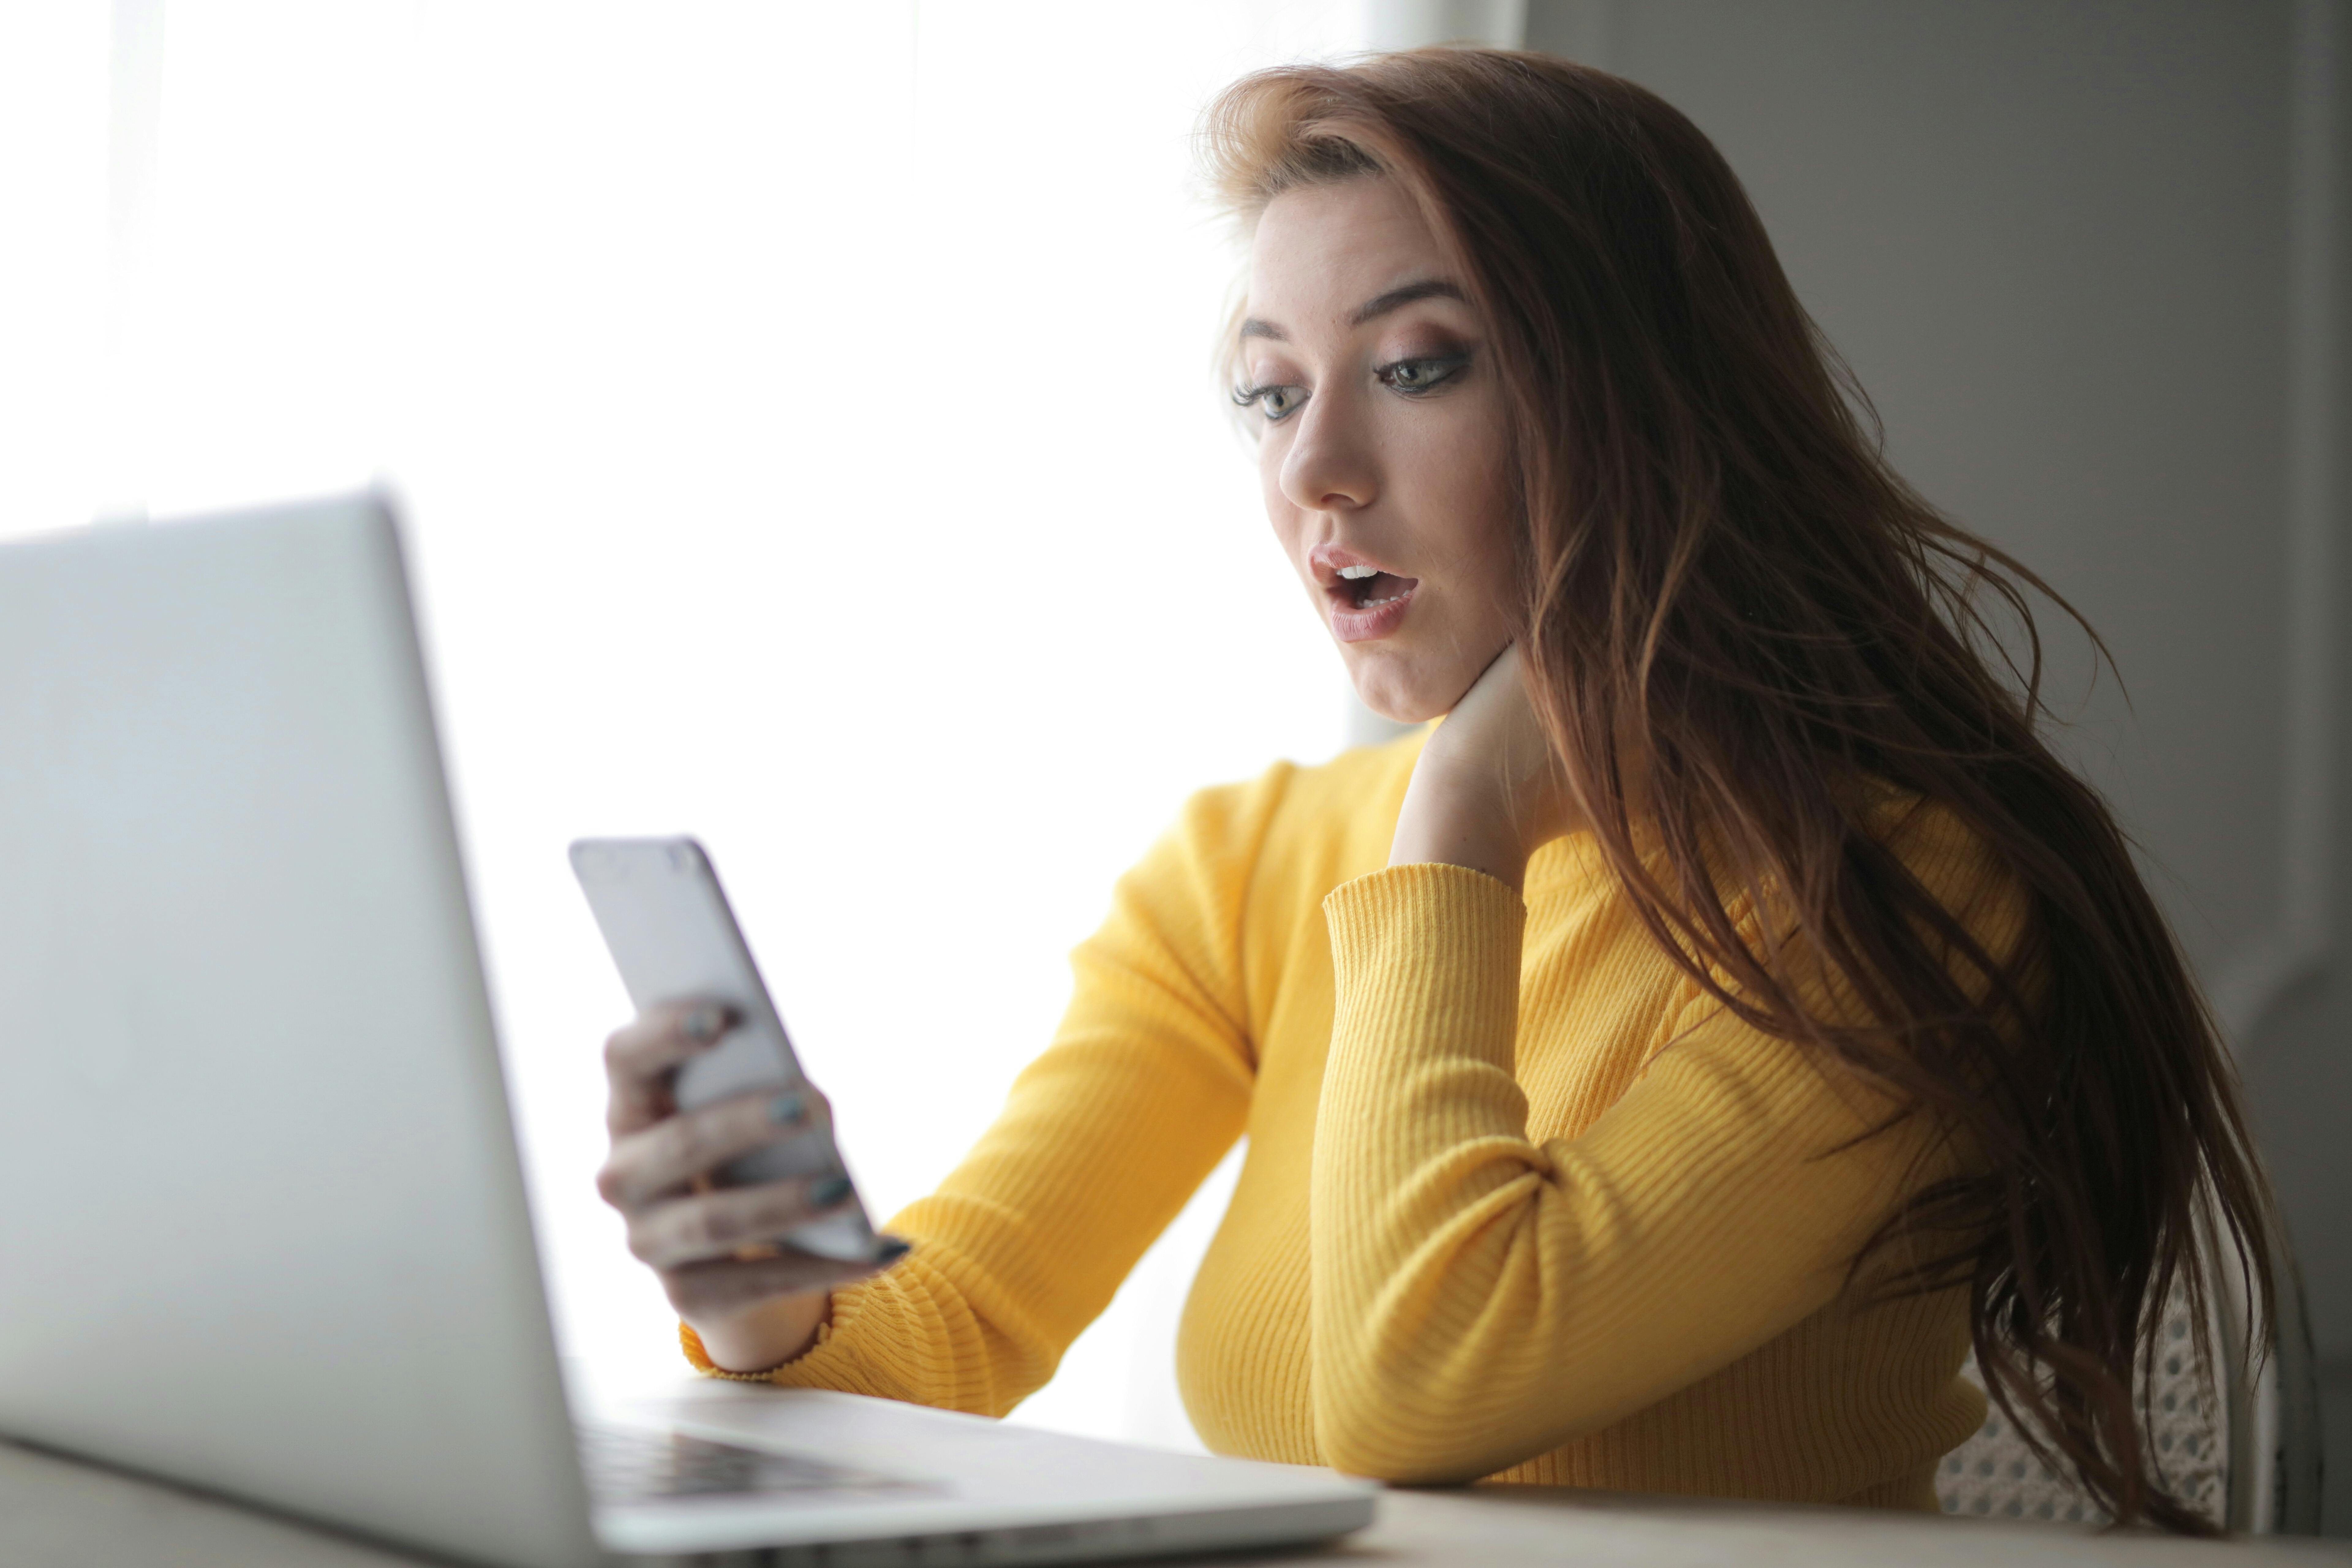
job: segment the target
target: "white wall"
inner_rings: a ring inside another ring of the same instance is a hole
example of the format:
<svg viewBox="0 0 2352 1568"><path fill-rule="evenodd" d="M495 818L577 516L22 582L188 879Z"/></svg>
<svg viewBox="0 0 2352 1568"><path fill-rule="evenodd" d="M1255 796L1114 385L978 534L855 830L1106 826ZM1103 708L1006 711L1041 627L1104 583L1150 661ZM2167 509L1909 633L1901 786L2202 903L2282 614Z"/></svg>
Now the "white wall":
<svg viewBox="0 0 2352 1568"><path fill-rule="evenodd" d="M2347 875L2337 749L2346 555L2333 475L2345 434L2331 384L2341 353L2342 81L2315 48L2343 25L2335 0L1533 0L1529 42L1633 77L1688 112L1723 150L1755 196L1798 289L1878 404L1895 462L1930 498L2021 556L2079 606L2112 646L2131 700L2107 680L2085 695L2081 639L2058 636L2060 689L2084 700L2072 745L2136 833L2151 879L2231 1026L2308 1278L2338 1456L2352 1453L2352 1030L2338 919ZM2334 1528L2352 1529L2341 1462Z"/></svg>

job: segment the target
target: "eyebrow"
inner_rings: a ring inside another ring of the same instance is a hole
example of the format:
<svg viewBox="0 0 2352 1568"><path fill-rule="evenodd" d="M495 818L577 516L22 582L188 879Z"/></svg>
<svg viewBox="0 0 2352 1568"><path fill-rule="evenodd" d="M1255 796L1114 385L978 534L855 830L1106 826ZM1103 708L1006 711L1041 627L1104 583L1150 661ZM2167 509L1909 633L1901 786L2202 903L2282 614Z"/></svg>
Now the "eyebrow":
<svg viewBox="0 0 2352 1568"><path fill-rule="evenodd" d="M1459 301L1465 300L1462 290L1449 280L1430 279L1409 283L1385 292L1360 307L1348 320L1350 326L1360 326L1409 304L1430 298L1445 298Z"/></svg>
<svg viewBox="0 0 2352 1568"><path fill-rule="evenodd" d="M1358 327L1412 303L1426 299L1442 298L1462 300L1465 298L1457 285L1441 279L1429 279L1408 283L1377 296L1358 308L1347 320L1349 327ZM1243 339L1261 338L1276 342L1288 342L1288 334L1276 324L1255 318L1246 318L1240 325L1239 337Z"/></svg>

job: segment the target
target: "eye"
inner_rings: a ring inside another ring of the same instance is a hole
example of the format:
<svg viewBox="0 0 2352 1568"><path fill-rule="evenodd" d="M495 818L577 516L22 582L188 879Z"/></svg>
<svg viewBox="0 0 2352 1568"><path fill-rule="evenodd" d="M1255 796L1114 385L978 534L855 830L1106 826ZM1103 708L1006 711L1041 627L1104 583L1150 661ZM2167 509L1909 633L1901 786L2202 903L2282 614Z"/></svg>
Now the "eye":
<svg viewBox="0 0 2352 1568"><path fill-rule="evenodd" d="M1446 355L1422 356L1397 361L1380 368L1375 374L1381 383L1394 390L1410 395L1425 393L1454 378L1470 362L1467 354Z"/></svg>
<svg viewBox="0 0 2352 1568"><path fill-rule="evenodd" d="M1235 404L1243 408L1255 407L1269 423L1280 422L1303 404L1307 396L1306 389L1298 386L1265 384L1237 389L1232 395Z"/></svg>

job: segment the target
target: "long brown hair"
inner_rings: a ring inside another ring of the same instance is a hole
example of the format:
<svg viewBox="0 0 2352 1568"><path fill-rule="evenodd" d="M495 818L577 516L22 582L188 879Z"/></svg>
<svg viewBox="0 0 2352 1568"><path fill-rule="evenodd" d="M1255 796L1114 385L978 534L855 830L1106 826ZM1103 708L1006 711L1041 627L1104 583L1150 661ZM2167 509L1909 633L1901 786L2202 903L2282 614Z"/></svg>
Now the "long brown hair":
<svg viewBox="0 0 2352 1568"><path fill-rule="evenodd" d="M2269 1205L2217 1029L2107 805L2045 745L2033 595L2074 613L2021 564L1941 516L1888 467L1870 406L1787 282L1760 221L1725 159L1685 116L1633 83L1553 58L1496 50L1434 49L1257 73L1226 90L1206 121L1209 166L1223 199L1246 219L1286 188L1381 173L1418 200L1490 330L1522 501L1523 660L1570 787L1625 893L1663 950L1740 1017L1885 1089L1968 1158L1959 1174L1922 1182L1854 1261L1900 1254L1899 1290L1967 1289L1972 1339L1991 1397L2120 1521L2210 1528L2169 1491L2135 1410L2134 1378L2153 1358L2159 1305L2179 1289L2204 1317L2199 1215L2210 1200L2216 1246L2244 1269L2268 1344ZM1892 851L1858 780L1878 781L1951 812L2017 885L2028 913L2020 946L1992 953ZM1810 1010L1783 948L1744 942L1722 891L1727 880L1753 909L1774 889L1798 949L1831 964L1871 1024Z"/></svg>

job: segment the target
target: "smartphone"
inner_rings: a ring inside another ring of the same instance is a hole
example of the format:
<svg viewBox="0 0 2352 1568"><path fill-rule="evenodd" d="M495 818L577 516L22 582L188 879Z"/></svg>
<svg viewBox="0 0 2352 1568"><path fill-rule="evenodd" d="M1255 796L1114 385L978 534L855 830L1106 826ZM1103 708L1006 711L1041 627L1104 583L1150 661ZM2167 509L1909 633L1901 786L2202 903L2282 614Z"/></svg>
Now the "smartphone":
<svg viewBox="0 0 2352 1568"><path fill-rule="evenodd" d="M719 1044L682 1065L674 1076L673 1099L682 1111L751 1090L783 1092L806 1082L785 1030L757 970L707 852L691 837L582 840L570 845L571 863L632 1003L640 1010L679 1000L717 1002L730 1008L735 1024ZM786 1178L847 1174L828 1125L744 1154L724 1167L719 1178L725 1184L751 1184ZM821 1219L777 1239L801 1250L843 1261L877 1261L883 1243L854 1190L849 1203Z"/></svg>

